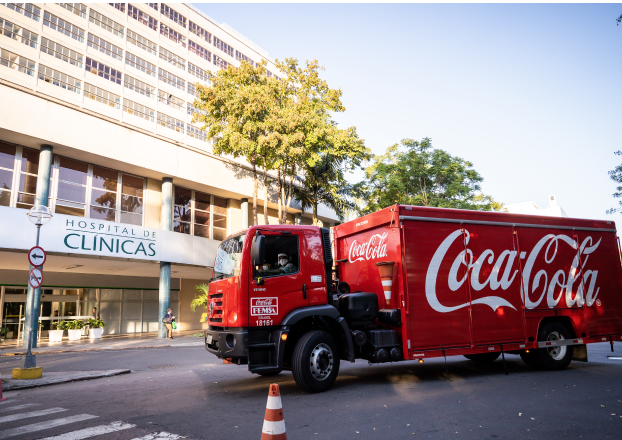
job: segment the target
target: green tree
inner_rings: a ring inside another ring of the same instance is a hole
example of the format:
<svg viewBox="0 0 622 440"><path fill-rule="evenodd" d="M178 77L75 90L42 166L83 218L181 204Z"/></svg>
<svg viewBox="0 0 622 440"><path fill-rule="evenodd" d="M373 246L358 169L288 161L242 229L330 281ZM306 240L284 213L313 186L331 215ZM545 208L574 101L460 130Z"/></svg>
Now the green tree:
<svg viewBox="0 0 622 440"><path fill-rule="evenodd" d="M615 198L622 198L622 164L617 166L614 170L609 171L608 173L611 179L620 185L616 187L616 191L611 195ZM606 211L607 214L613 214L617 212L622 212L622 201L618 201L620 207L616 208L612 208ZM616 151L615 154L618 155L622 155L622 151Z"/></svg>
<svg viewBox="0 0 622 440"><path fill-rule="evenodd" d="M473 168L473 163L451 155L445 151L432 148L431 138L424 138L421 142L410 139L406 139L388 148L385 154L374 157L373 163L365 169L366 180L356 185L355 192L369 202L361 213L370 213L397 203L411 205L478 210L500 210L503 205L495 201L489 196L481 194L480 183L484 180Z"/></svg>
<svg viewBox="0 0 622 440"><path fill-rule="evenodd" d="M620 25L618 24L622 23L622 15L621 15L615 20L617 21L617 25Z"/></svg>
<svg viewBox="0 0 622 440"><path fill-rule="evenodd" d="M215 74L208 73L213 86L196 85L200 97L193 104L201 112L193 114L193 123L198 122L204 123L202 129L207 131L207 137L214 140L213 152L219 155L228 154L236 158L243 157L252 167L254 185L253 194L253 222L258 225L257 212L258 174L257 167L264 165L264 184L267 184L267 172L272 162L272 152L278 139L275 135L271 125L282 88L280 81L266 76L265 61L255 66L243 61L239 68L231 67L219 71ZM267 200L264 200L264 217L267 224Z"/></svg>
<svg viewBox="0 0 622 440"><path fill-rule="evenodd" d="M194 299L190 302L190 307L193 312L199 307L207 306L209 298L208 293L209 295L209 285L203 282L202 284L195 286L195 295Z"/></svg>

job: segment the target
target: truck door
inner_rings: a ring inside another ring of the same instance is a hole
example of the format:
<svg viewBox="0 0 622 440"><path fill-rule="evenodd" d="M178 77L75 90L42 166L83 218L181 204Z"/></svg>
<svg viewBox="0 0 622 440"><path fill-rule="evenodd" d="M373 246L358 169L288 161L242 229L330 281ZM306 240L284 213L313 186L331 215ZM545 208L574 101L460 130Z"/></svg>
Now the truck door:
<svg viewBox="0 0 622 440"><path fill-rule="evenodd" d="M456 260L460 261L464 249L461 230L459 225L444 223L405 221L403 225L403 256L406 267L406 280L408 295L412 350L445 347L470 346L470 331L468 305L468 294L465 286L456 286L455 278L461 279L466 275L464 267L453 267ZM457 273L453 273L452 268L457 269Z"/></svg>
<svg viewBox="0 0 622 440"><path fill-rule="evenodd" d="M305 257L302 237L294 231L290 234L272 233L262 233L266 241L264 263L260 266L251 268L252 277L250 282L249 297L249 326L267 326L278 325L291 310L308 305L308 295L303 290L305 271Z"/></svg>

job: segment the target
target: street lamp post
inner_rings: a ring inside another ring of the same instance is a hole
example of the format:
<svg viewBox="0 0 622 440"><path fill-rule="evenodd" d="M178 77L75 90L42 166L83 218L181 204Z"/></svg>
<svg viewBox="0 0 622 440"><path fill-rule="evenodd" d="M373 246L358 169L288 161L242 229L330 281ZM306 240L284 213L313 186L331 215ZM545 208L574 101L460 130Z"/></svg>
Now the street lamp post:
<svg viewBox="0 0 622 440"><path fill-rule="evenodd" d="M30 211L27 214L30 221L37 227L36 246L39 246L40 228L43 225L48 223L51 219L52 215L48 207L43 205L37 205L32 207ZM27 353L22 359L21 368L36 368L36 356L32 354L32 342L33 328L37 328L33 325L34 291L31 297L29 306L30 314Z"/></svg>

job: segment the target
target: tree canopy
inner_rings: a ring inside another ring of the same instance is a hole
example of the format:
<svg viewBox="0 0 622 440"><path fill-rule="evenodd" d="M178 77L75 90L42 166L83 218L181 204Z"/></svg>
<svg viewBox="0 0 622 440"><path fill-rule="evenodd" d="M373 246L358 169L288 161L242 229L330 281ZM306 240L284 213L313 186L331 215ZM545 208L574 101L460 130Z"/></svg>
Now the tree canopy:
<svg viewBox="0 0 622 440"><path fill-rule="evenodd" d="M616 189L616 191L611 195L615 198L622 198L622 164L617 166L614 170L609 171L608 173L611 179L615 182L619 184ZM613 214L617 212L622 212L622 201L618 201L619 207L617 208L612 208L606 211L607 214ZM615 154L618 155L622 155L622 151L616 151Z"/></svg>
<svg viewBox="0 0 622 440"><path fill-rule="evenodd" d="M362 209L362 213L370 213L397 203L422 206L479 210L500 210L502 205L486 195L482 194L480 185L483 180L482 176L474 169L472 163L461 158L453 156L443 150L433 148L431 139L425 138L420 141L406 139L389 147L384 155L374 156L372 164L365 169L366 180L356 185L356 191L362 199L367 200L367 205Z"/></svg>

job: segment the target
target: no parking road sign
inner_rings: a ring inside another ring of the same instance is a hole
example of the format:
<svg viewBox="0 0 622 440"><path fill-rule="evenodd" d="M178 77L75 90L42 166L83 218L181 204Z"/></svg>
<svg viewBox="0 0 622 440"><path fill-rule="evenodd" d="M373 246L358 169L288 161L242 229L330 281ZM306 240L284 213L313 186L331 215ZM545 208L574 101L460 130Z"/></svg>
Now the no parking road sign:
<svg viewBox="0 0 622 440"><path fill-rule="evenodd" d="M29 275L29 284L35 289L41 287L42 283L42 271L38 268L34 268L30 270Z"/></svg>
<svg viewBox="0 0 622 440"><path fill-rule="evenodd" d="M35 246L29 250L28 255L28 259L31 265L35 267L42 267L46 260L46 254L44 250L39 246Z"/></svg>

